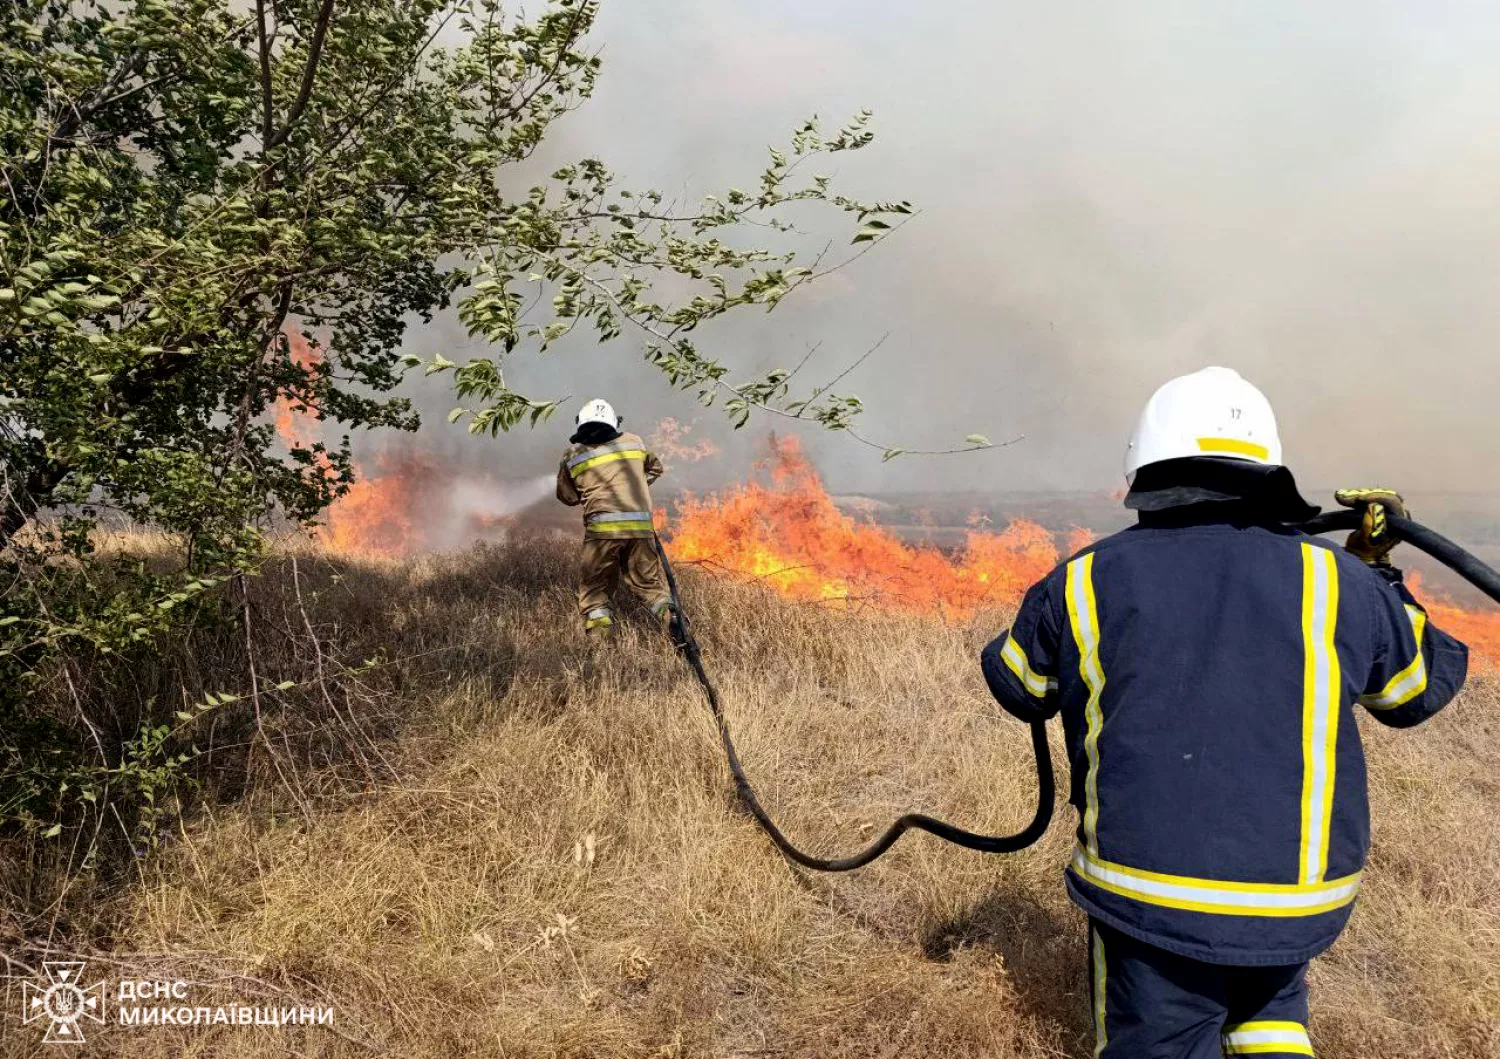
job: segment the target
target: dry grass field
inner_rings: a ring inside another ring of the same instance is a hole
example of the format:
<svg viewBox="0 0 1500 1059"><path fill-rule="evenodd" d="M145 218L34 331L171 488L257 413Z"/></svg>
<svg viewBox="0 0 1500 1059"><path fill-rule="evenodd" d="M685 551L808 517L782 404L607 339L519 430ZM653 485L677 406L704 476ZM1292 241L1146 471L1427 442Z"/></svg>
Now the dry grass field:
<svg viewBox="0 0 1500 1059"><path fill-rule="evenodd" d="M157 1057L685 1057L1090 1056L1082 917L1065 900L1061 876L1074 819L1064 808L1042 844L1014 857L982 857L916 834L871 868L837 877L791 869L737 808L696 683L640 612L603 652L585 643L571 608L571 544L526 542L398 563L303 562L300 587L320 636L361 658L382 645L398 665L387 691L399 712L382 742L383 778L308 779L295 799L261 766L247 790L206 810L70 927L91 940L94 972L193 981L195 1004L333 1005L335 1027L96 1028L82 1055ZM791 834L813 849L848 851L904 809L921 808L981 830L1012 831L1028 819L1034 786L1025 728L997 712L978 673L976 651L1007 619L997 611L965 625L803 604L687 571L684 592L752 776ZM1312 1033L1320 1055L1337 1059L1494 1059L1500 1042L1500 683L1484 678L1428 727L1404 733L1364 724L1371 760L1376 840L1367 885L1350 931L1314 969ZM0 1056L37 1055L36 1034L6 1019ZM279 592L287 571L276 567L257 590Z"/></svg>

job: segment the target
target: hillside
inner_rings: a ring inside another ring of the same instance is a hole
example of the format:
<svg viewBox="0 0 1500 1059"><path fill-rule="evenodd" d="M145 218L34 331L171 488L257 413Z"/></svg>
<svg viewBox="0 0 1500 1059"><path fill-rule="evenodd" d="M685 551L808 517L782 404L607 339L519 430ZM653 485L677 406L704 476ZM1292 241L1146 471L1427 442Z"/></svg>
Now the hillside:
<svg viewBox="0 0 1500 1059"><path fill-rule="evenodd" d="M1081 916L1065 901L1060 875L1074 820L1065 808L1041 845L1014 857L984 857L913 835L870 869L837 878L793 871L737 809L696 684L639 612L608 651L591 652L572 613L572 545L521 541L410 561L366 563L302 556L298 585L321 643L357 659L388 652L364 686L381 722L346 765L301 769L288 791L267 756L249 761L244 790L221 799L68 927L111 976L190 980L196 1004L316 1002L336 1009L334 1028L95 1026L84 1054L126 1056L656 1057L1090 1056ZM987 831L1012 831L1027 818L1034 788L1024 727L998 714L983 686L974 656L1006 618L993 610L962 623L784 600L757 586L685 572L685 593L752 775L791 833L813 848L848 850L899 812L916 806ZM1500 682L1485 677L1427 728L1400 734L1367 723L1376 833L1370 874L1352 929L1314 970L1313 1036L1320 1055L1334 1059L1495 1057L1500 1051ZM292 594L284 560L255 587L270 614ZM35 1055L35 1035L7 1021L0 1056Z"/></svg>

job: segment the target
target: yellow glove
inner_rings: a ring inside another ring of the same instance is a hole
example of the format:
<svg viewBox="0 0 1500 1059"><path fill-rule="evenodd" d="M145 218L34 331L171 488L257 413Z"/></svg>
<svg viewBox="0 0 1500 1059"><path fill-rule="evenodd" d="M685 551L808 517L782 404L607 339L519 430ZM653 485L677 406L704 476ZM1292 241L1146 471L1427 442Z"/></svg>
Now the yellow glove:
<svg viewBox="0 0 1500 1059"><path fill-rule="evenodd" d="M1378 488L1337 490L1334 497L1340 505L1362 511L1361 527L1351 533L1345 544L1346 550L1370 565L1382 565L1388 563L1388 555L1398 542L1389 532L1387 516L1407 517L1408 513L1403 498L1393 490Z"/></svg>

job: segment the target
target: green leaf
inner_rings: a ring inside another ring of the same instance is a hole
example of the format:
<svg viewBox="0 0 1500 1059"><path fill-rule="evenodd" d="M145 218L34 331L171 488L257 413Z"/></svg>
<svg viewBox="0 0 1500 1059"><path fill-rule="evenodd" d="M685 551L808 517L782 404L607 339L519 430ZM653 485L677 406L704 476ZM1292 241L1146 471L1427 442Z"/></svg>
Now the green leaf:
<svg viewBox="0 0 1500 1059"><path fill-rule="evenodd" d="M62 827L61 823L55 823L43 833L43 838L55 838L61 833Z"/></svg>
<svg viewBox="0 0 1500 1059"><path fill-rule="evenodd" d="M981 447L989 447L993 444L986 436L976 433L967 435L964 440L971 445Z"/></svg>
<svg viewBox="0 0 1500 1059"><path fill-rule="evenodd" d="M29 681L71 655L109 657L88 693L108 702L149 643L182 644L216 628L226 578L256 573L267 551L268 514L312 526L358 476L349 436L418 426L409 398L395 395L404 375L448 373L479 437L546 423L559 407L508 388L505 356L558 342L557 355L577 358L586 338L645 344L651 372L710 406L722 392L736 430L762 409L798 409L830 430L845 429L853 411L803 375L808 392L790 393L790 372L732 391L743 380L712 355L720 336L692 341L726 315L772 310L824 261L827 220L865 244L890 230L897 206L838 195L824 154L861 148L871 138L863 113L828 136L807 120L767 160L693 205L625 188L599 159L582 159L547 176L531 160L555 155L554 125L592 95L598 70L594 1L340 4L308 108L281 149L261 142L260 70L243 0L35 3L9 4L0 20L0 138L27 208L0 225L0 324L6 413L14 480L57 483L31 499L59 515L37 533L37 584L4 600L5 631L0 679L25 678L19 709L47 717L54 689ZM268 63L283 119L304 76L314 17L288 3ZM174 554L137 561L93 545L99 510L160 530ZM454 345L465 361L411 352L448 309L487 351ZM122 771L169 762L154 728L140 732ZM46 775L67 745L22 747L19 773ZM236 701L228 691L148 710L154 719ZM434 17L451 13L467 24L428 49ZM67 108L72 147L48 143L57 107ZM80 107L108 89L126 106ZM806 217L817 247L792 225ZM100 783L100 802L122 792Z"/></svg>

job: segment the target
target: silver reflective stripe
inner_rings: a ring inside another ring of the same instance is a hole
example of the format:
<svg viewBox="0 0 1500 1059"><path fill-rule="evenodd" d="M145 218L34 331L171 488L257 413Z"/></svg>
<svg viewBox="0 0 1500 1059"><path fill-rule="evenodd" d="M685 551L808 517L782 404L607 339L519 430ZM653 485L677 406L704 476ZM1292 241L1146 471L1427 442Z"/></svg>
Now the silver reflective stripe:
<svg viewBox="0 0 1500 1059"><path fill-rule="evenodd" d="M630 512L600 513L589 516L586 520L586 524L633 521L652 521L652 516L651 512L636 511Z"/></svg>
<svg viewBox="0 0 1500 1059"><path fill-rule="evenodd" d="M1077 844L1071 866L1081 877L1105 890L1146 903L1187 910L1221 914L1264 916L1296 916L1316 914L1346 905L1354 900L1360 885L1361 875L1312 884L1262 884L1192 878L1138 870L1099 859Z"/></svg>
<svg viewBox="0 0 1500 1059"><path fill-rule="evenodd" d="M612 443L585 450L568 461L566 466L570 469L593 458L611 453L640 450L642 446L640 442L631 442L617 441Z"/></svg>
<svg viewBox="0 0 1500 1059"><path fill-rule="evenodd" d="M603 617L610 617L612 613L609 607L598 607L589 611L585 614L586 619L593 619Z"/></svg>
<svg viewBox="0 0 1500 1059"><path fill-rule="evenodd" d="M1304 647L1304 689L1302 743L1304 772L1301 807L1300 879L1305 884L1320 883L1326 872L1335 781L1339 715L1342 694L1340 666L1335 644L1335 626L1339 603L1339 587L1335 557L1330 549L1307 543L1302 544L1304 581L1302 611Z"/></svg>
<svg viewBox="0 0 1500 1059"><path fill-rule="evenodd" d="M1390 709L1404 704L1425 690L1427 683L1427 676L1422 650L1422 641L1426 620L1425 612L1408 604L1405 609L1413 631L1415 646L1415 655L1413 661L1392 679L1380 692L1360 697L1361 704L1373 709Z"/></svg>
<svg viewBox="0 0 1500 1059"><path fill-rule="evenodd" d="M1008 637L1001 653L1002 660L1022 684L1028 693L1034 697L1043 698L1049 690L1055 690L1059 687L1057 680L1043 676L1033 669L1020 646L1012 637Z"/></svg>

